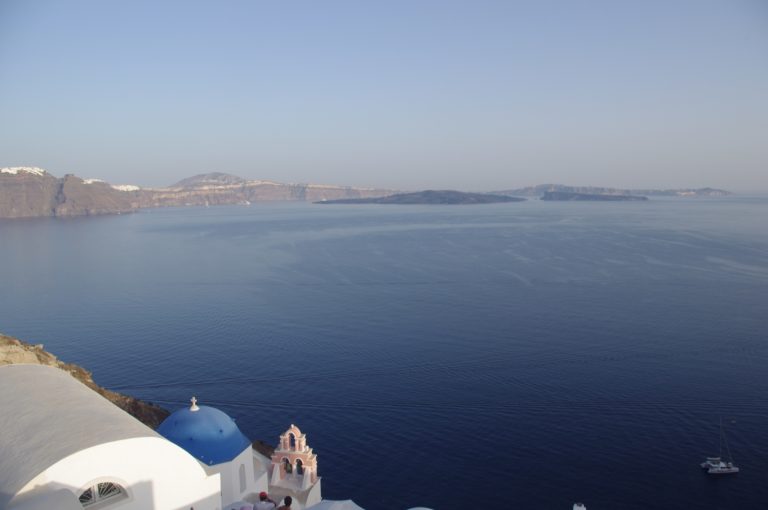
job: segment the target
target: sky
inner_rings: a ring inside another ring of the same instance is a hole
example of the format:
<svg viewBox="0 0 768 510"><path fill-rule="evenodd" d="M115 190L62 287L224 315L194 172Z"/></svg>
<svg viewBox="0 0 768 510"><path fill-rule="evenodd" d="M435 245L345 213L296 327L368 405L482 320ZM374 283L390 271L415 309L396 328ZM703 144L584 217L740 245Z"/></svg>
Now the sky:
<svg viewBox="0 0 768 510"><path fill-rule="evenodd" d="M104 179L115 184L167 185L194 174L218 171L253 179L406 189L445 188L489 191L546 183L624 187L719 187L739 191L768 190L768 1L764 0L533 0L279 1L203 1L0 0L0 166L40 166L58 176L68 173Z"/></svg>

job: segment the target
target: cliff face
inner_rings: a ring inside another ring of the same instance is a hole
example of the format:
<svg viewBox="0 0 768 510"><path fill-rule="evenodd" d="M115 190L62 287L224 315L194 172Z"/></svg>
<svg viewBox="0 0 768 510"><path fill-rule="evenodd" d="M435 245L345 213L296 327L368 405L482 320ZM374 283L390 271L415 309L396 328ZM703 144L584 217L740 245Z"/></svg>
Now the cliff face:
<svg viewBox="0 0 768 510"><path fill-rule="evenodd" d="M166 207L244 204L267 201L315 201L344 198L353 198L376 197L387 195L390 191L380 190L372 190L304 184L295 185L255 181L242 184L179 188L165 188L143 189L137 193L141 207Z"/></svg>
<svg viewBox="0 0 768 510"><path fill-rule="evenodd" d="M0 173L0 218L11 218L53 216L71 216L105 214L130 212L140 208L246 204L262 201L316 201L349 198L379 197L391 194L392 190L372 189L310 184L288 184L256 180L248 181L236 176L220 173L203 174L185 179L171 187L163 188L141 188L134 186L112 186L106 182L82 179L71 174L59 179L41 169L33 168L5 168Z"/></svg>
<svg viewBox="0 0 768 510"><path fill-rule="evenodd" d="M44 350L42 345L32 345L12 337L0 334L0 366L19 363L28 364L37 364L55 367L67 372L116 405L153 429L157 428L170 413L166 410L158 406L144 402L135 398L110 391L97 385L93 380L90 372L79 366L62 362L54 355ZM13 389L18 392L24 389Z"/></svg>
<svg viewBox="0 0 768 510"><path fill-rule="evenodd" d="M145 188L136 193L142 207L202 206L209 205L244 204L262 201L316 201L346 198L356 198L379 197L391 194L392 190L357 188L327 185L305 184L288 184L259 180L245 180L236 176L220 173L212 173L193 176L167 188Z"/></svg>
<svg viewBox="0 0 768 510"><path fill-rule="evenodd" d="M92 215L130 212L138 207L138 202L131 200L130 194L114 189L106 182L90 182L73 175L67 175L61 179L56 201L54 216L69 216Z"/></svg>
<svg viewBox="0 0 768 510"><path fill-rule="evenodd" d="M0 172L0 218L12 218L46 216L54 215L56 204L56 199L59 189L59 179L45 172L41 173L25 172L20 171L15 173L7 172Z"/></svg>
<svg viewBox="0 0 768 510"><path fill-rule="evenodd" d="M130 212L139 206L130 194L112 188L109 184L98 181L86 181L73 175L57 178L41 169L24 167L20 168L3 169L0 173L0 218L12 218L58 216L72 216Z"/></svg>

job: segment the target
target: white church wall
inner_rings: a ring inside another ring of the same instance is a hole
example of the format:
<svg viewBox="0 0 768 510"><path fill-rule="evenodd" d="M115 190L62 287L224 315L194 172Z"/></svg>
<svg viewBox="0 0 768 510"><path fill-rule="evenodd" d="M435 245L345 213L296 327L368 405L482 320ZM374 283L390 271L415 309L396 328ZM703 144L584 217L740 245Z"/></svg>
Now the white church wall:
<svg viewBox="0 0 768 510"><path fill-rule="evenodd" d="M221 473L221 484L222 502L226 505L241 499L241 494L239 488L239 467L243 462L242 457L242 453L231 461L220 465Z"/></svg>
<svg viewBox="0 0 768 510"><path fill-rule="evenodd" d="M238 489L239 499L243 499L244 496L252 492L253 492L254 482L253 459L253 454L252 456L253 449L249 446L234 460L237 464L238 476L239 479L239 471L242 466L244 473L243 485L242 490L238 479Z"/></svg>
<svg viewBox="0 0 768 510"><path fill-rule="evenodd" d="M196 460L179 447L159 437L137 437L108 443L92 447L73 454L59 461L32 480L19 492L19 496L37 489L46 488L46 492L52 490L67 489L79 496L83 491L100 482L110 482L118 484L127 491L128 497L102 507L119 510L190 510L219 510L221 506L221 484L219 475L208 476Z"/></svg>
<svg viewBox="0 0 768 510"><path fill-rule="evenodd" d="M220 496L221 502L225 507L231 503L238 500L236 493L233 488L233 477L231 471L231 467L230 463L223 463L208 467L209 472L217 473L220 478Z"/></svg>
<svg viewBox="0 0 768 510"><path fill-rule="evenodd" d="M268 492L269 485L268 470L271 462L269 458L252 449L252 456L251 460L252 468L252 481L251 488L249 492L252 493Z"/></svg>
<svg viewBox="0 0 768 510"><path fill-rule="evenodd" d="M257 494L262 491L267 491L268 487L266 472L255 472L254 457L254 451L250 446L231 461L211 466L204 466L208 473L218 473L221 478L221 495L222 503L226 506L234 502L244 500L247 496ZM244 490L241 490L241 479L240 475L241 466L244 473Z"/></svg>

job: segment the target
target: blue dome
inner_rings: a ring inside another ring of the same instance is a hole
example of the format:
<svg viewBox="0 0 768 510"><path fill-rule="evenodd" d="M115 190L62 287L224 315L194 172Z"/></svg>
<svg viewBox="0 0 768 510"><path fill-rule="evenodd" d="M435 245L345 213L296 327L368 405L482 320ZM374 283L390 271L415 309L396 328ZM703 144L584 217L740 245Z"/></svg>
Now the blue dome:
<svg viewBox="0 0 768 510"><path fill-rule="evenodd" d="M157 430L159 434L182 448L206 465L213 465L232 460L251 444L238 428L233 419L223 412L215 408L206 406L199 406L198 410L193 411L189 408L179 409L166 418Z"/></svg>

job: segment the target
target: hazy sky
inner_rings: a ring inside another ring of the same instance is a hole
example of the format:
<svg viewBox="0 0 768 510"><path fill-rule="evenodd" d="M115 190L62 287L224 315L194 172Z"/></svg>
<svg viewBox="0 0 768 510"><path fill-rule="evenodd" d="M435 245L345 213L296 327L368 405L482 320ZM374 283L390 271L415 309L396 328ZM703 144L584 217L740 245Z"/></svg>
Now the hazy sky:
<svg viewBox="0 0 768 510"><path fill-rule="evenodd" d="M629 187L715 186L739 190L768 189L768 0L518 1L332 1L56 1L0 0L0 166L36 165L59 175L70 173L121 183L162 186L193 174L214 171L285 182L313 182L409 189L440 188L491 190L548 182Z"/></svg>

